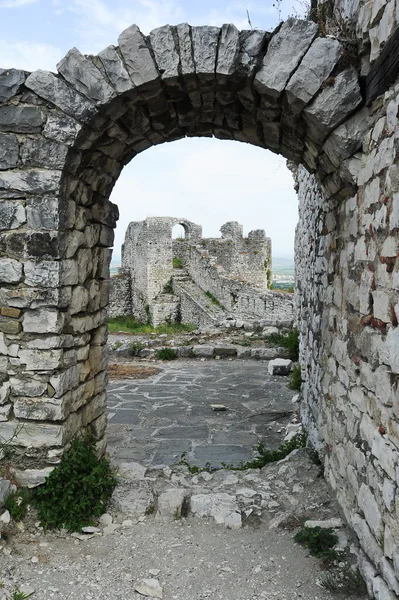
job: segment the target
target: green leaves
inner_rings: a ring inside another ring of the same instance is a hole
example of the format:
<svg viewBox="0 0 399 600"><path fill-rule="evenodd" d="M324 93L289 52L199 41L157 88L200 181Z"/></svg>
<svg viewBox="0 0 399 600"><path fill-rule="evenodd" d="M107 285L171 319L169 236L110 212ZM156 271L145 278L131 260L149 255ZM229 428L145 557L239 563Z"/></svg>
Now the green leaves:
<svg viewBox="0 0 399 600"><path fill-rule="evenodd" d="M52 529L65 528L71 531L80 531L82 527L91 524L94 518L98 517L105 512L116 483L109 464L105 458L98 459L95 452L95 439L90 433L81 439L77 438L73 440L70 449L64 453L60 465L54 469L44 484L33 492L33 499L37 509L41 526L45 529Z"/></svg>

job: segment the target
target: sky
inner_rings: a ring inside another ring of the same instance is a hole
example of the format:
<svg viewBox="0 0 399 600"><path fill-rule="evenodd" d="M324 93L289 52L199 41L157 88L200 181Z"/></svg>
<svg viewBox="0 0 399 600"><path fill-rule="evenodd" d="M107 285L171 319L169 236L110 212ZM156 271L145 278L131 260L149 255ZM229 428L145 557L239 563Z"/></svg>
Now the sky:
<svg viewBox="0 0 399 600"><path fill-rule="evenodd" d="M292 257L295 225L297 220L297 200L291 175L285 165L284 159L267 151L247 144L204 138L182 140L152 148L137 156L123 171L110 198L119 206L120 216L115 238L114 254L118 256L128 222L144 219L148 216L169 216L184 217L202 225L204 237L217 237L221 224L233 220L242 223L246 235L251 229L265 229L268 236L272 238L274 256ZM73 46L86 54L96 54L110 44L116 44L120 33L133 23L137 24L145 35L158 26L187 22L193 25L220 25L233 22L239 29L248 29L248 13L253 27L270 31L289 14L301 12L305 0L265 0L259 1L209 0L27 0L0 0L0 68L20 68L30 71L41 69L56 71L56 65ZM281 16L276 7L280 6Z"/></svg>

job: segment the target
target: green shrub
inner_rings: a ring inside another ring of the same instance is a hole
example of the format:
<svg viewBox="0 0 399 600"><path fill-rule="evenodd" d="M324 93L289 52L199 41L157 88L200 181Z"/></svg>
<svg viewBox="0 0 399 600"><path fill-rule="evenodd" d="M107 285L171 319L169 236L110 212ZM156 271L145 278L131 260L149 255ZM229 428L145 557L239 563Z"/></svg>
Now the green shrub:
<svg viewBox="0 0 399 600"><path fill-rule="evenodd" d="M298 531L294 537L294 541L306 548L308 548L311 555L319 558L326 557L334 559L337 558L338 554L334 549L334 547L338 541L338 537L331 528L325 529L317 526L315 527L305 527Z"/></svg>
<svg viewBox="0 0 399 600"><path fill-rule="evenodd" d="M183 268L183 264L181 259L177 257L173 257L172 262L172 264L173 268L178 269L179 269Z"/></svg>
<svg viewBox="0 0 399 600"><path fill-rule="evenodd" d="M63 454L61 462L51 473L44 484L33 491L33 500L38 512L40 524L44 529L54 529L65 528L71 531L79 531L85 526L92 524L94 518L98 517L105 512L116 483L108 461L104 458L98 459L95 450L95 439L91 433L87 433L84 438L75 438L72 442L70 449Z"/></svg>
<svg viewBox="0 0 399 600"><path fill-rule="evenodd" d="M173 360L177 358L177 351L171 348L164 347L157 350L155 354L156 358L162 360Z"/></svg>
<svg viewBox="0 0 399 600"><path fill-rule="evenodd" d="M9 511L11 516L15 521L19 521L23 519L26 515L28 508L29 503L31 496L30 490L26 488L23 488L19 490L8 495L3 505L5 509Z"/></svg>
<svg viewBox="0 0 399 600"><path fill-rule="evenodd" d="M297 361L299 357L299 333L297 328L294 328L290 333L286 334L272 334L267 337L267 342L274 345L283 347L287 349L289 358L294 361Z"/></svg>
<svg viewBox="0 0 399 600"><path fill-rule="evenodd" d="M293 369L291 373L288 378L288 384L287 384L289 388L290 389L294 391L300 391L302 383L301 369L300 365L296 365Z"/></svg>

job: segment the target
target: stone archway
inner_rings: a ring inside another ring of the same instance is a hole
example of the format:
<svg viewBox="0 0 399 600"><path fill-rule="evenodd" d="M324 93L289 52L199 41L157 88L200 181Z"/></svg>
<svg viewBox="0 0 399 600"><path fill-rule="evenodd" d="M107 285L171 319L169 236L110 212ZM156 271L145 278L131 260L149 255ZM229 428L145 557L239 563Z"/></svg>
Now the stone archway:
<svg viewBox="0 0 399 600"><path fill-rule="evenodd" d="M164 26L144 36L135 24L121 33L118 47L110 46L96 56L85 56L73 48L58 65L59 73L10 71L1 73L0 142L0 196L3 208L0 268L1 296L0 344L2 379L1 397L3 421L0 425L0 434L7 439L13 435L19 423L25 424L12 441L27 471L24 480L41 480L43 469L56 462L64 447L78 430L92 424L100 445L104 445L107 367L105 350L109 262L118 210L108 199L114 184L125 164L153 145L190 136L209 136L240 141L271 149L315 172L330 197L344 199L354 191L358 149L362 131L348 138L352 115L362 103L357 70L341 61L344 51L338 40L318 37L318 28L313 22L290 19L273 34L255 30L240 32L232 25L217 27Z"/></svg>

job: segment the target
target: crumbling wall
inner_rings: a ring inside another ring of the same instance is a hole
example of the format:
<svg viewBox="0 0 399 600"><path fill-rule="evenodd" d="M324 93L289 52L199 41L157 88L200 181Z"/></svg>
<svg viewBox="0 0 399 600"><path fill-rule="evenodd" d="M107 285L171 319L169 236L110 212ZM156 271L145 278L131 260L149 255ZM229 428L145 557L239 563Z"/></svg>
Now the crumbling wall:
<svg viewBox="0 0 399 600"><path fill-rule="evenodd" d="M226 276L230 277L254 287L265 290L270 286L271 280L272 259L271 252L271 239L267 238L264 230L256 230L249 232L248 237L243 236L242 225L236 222L229 222L221 227L222 238L207 238L202 241L203 246L211 255L216 257L218 264L222 266Z"/></svg>

